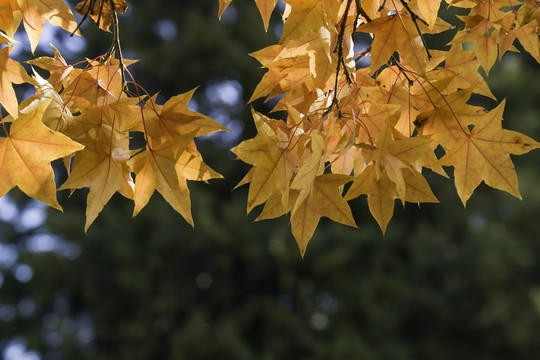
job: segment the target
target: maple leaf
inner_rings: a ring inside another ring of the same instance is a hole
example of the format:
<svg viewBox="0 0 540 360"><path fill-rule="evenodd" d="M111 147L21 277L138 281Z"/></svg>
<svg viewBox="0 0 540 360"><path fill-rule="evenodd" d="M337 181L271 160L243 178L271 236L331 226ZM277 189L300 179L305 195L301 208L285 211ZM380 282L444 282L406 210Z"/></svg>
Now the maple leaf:
<svg viewBox="0 0 540 360"><path fill-rule="evenodd" d="M367 195L368 205L371 213L379 225L384 234L393 215L395 200L400 197L397 191L396 184L390 179L386 173L377 172L377 164L372 163L362 173L358 175L346 195L344 199L349 200L363 194ZM438 202L424 177L418 172L412 169L403 172L403 179L406 187L406 191L403 200L409 202L421 203L422 202L430 202L434 203Z"/></svg>
<svg viewBox="0 0 540 360"><path fill-rule="evenodd" d="M483 113L482 108L467 104L472 92L472 87L446 96L441 96L435 101L431 110L419 114L415 122L420 132L440 144L447 149L451 147L457 142L467 137L469 133L467 126L476 122Z"/></svg>
<svg viewBox="0 0 540 360"><path fill-rule="evenodd" d="M190 110L188 105L194 93L195 89L191 91L172 97L163 105L159 105L155 104L156 94L144 108L143 116L147 127L145 130L151 138L159 143L164 139L168 139L184 135L189 133L193 133L193 137L206 135L220 131L228 131L229 129L207 116Z"/></svg>
<svg viewBox="0 0 540 360"><path fill-rule="evenodd" d="M516 29L513 29L512 31L518 39L526 51L530 53L536 60L538 62L540 62L539 32L538 21L534 20L524 25L520 26Z"/></svg>
<svg viewBox="0 0 540 360"><path fill-rule="evenodd" d="M28 195L57 209L61 209L56 197L56 188L54 180L54 174L50 162L56 159L67 156L82 149L82 146L60 133L52 131L42 123L41 119L49 104L47 102L31 112L22 115L12 123L9 133L6 138L0 138L0 185L0 197L16 186Z"/></svg>
<svg viewBox="0 0 540 360"><path fill-rule="evenodd" d="M287 0L286 2L290 9L285 21L281 41L287 38L300 38L305 35L317 30L322 26L332 27L337 22L337 18L340 5L340 2L329 0Z"/></svg>
<svg viewBox="0 0 540 360"><path fill-rule="evenodd" d="M467 17L467 30L454 38L453 43L459 43L472 41L474 45L474 52L487 75L497 58L498 52L498 35L499 33L491 22L479 15Z"/></svg>
<svg viewBox="0 0 540 360"><path fill-rule="evenodd" d="M211 119L201 114L189 110L187 106L193 94L193 91L173 97L162 106L154 104L155 96L147 102L142 111L140 121L148 137L148 149L130 159L129 163L136 175L134 198L135 205L134 216L146 205L155 190L159 191L167 202L193 226L193 220L191 214L190 200L186 180L205 181L222 176L204 163L193 141L194 137L228 129Z"/></svg>
<svg viewBox="0 0 540 360"><path fill-rule="evenodd" d="M178 159L190 140L192 140L194 133L168 140L157 146L141 153L130 160L130 164L136 175L136 182L134 196L135 206L133 216L137 215L140 211L148 202L151 196L155 190L159 191L167 202L189 222L193 226L189 193L185 177L179 175L177 169Z"/></svg>
<svg viewBox="0 0 540 360"><path fill-rule="evenodd" d="M66 61L57 49L51 44L52 49L54 54L54 58L46 57L41 57L27 61L27 63L37 66L48 71L49 71L50 75L48 79L48 83L54 84L57 91L60 91L63 84L68 85L67 81L68 81L70 76L73 72L75 70L73 66L68 65Z"/></svg>
<svg viewBox="0 0 540 360"><path fill-rule="evenodd" d="M36 94L22 103L20 113L27 113L33 111L47 101L49 104L43 116L43 121L45 125L54 130L62 132L73 118L73 116L61 97L49 82L41 77L38 73L34 72L34 77L36 85ZM26 106L25 103L29 103Z"/></svg>
<svg viewBox="0 0 540 360"><path fill-rule="evenodd" d="M130 174L131 170L127 164L130 155L125 149L128 144L122 144L120 139L105 127L98 127L88 132L92 134L78 140L85 145L84 150L78 153L73 162L73 169L67 180L59 189L77 189L86 188L90 189L87 199L86 219L85 230L86 231L113 195L118 192L127 198L133 198L133 180Z"/></svg>
<svg viewBox="0 0 540 360"><path fill-rule="evenodd" d="M315 179L322 173L324 162L323 154L324 150L324 137L317 131L313 131L311 143L311 156L310 160L300 167L295 176L289 188L299 190L299 194L294 203L295 204L292 210L292 214L293 216L312 190L314 185Z"/></svg>
<svg viewBox="0 0 540 360"><path fill-rule="evenodd" d="M373 33L375 37L372 47L371 66L371 74L373 74L390 59L393 53L397 51L406 63L421 75L425 75L426 71L427 54L411 17L398 14L391 16L381 17L361 26L358 31Z"/></svg>
<svg viewBox="0 0 540 360"><path fill-rule="evenodd" d="M452 78L452 80L445 90L449 92L454 92L460 89L467 89L473 87L473 91L475 92L495 99L484 79L478 71L480 64L473 51L464 51L461 45L454 45L446 55L444 59L445 63L444 66L435 69L429 72L429 78L432 80L441 80L445 78Z"/></svg>
<svg viewBox="0 0 540 360"><path fill-rule="evenodd" d="M360 154L355 165L356 174L353 182L344 199L351 200L365 193L368 197L368 204L371 212L384 233L392 216L394 207L394 201L397 197L403 201L424 202L438 202L422 175L414 169L413 164L418 159L429 149L430 140L420 137L416 137L396 139L392 132L392 128L388 122L375 142L375 146L359 144ZM363 161L368 166L359 166Z"/></svg>
<svg viewBox="0 0 540 360"><path fill-rule="evenodd" d="M58 26L69 32L73 32L77 29L77 24L71 11L67 5L63 0L12 0L11 3L15 10L20 10L24 26L29 38L32 52L34 52L39 41L45 22L48 21L53 25Z"/></svg>
<svg viewBox="0 0 540 360"><path fill-rule="evenodd" d="M87 202L85 232L89 228L110 198L117 192L132 200L134 184L128 162L132 153L129 149L129 133L123 129L129 117L122 114L123 108L133 103L133 99L125 99L111 104L86 111L73 118L63 131L72 139L84 145L85 149L77 154L73 160L72 170L67 180L59 189L74 189L89 188Z"/></svg>
<svg viewBox="0 0 540 360"><path fill-rule="evenodd" d="M253 139L245 141L230 150L239 157L238 158L247 163L253 165L253 171L250 178L250 186L248 196L248 202L247 211L249 212L256 206L263 203L276 191L280 192L283 196L284 205L288 203L288 196L290 188L290 184L297 161L293 153L287 151L288 141L282 143L272 128L268 125L269 119L261 114L252 111L253 117L258 130L258 135Z"/></svg>
<svg viewBox="0 0 540 360"><path fill-rule="evenodd" d="M355 177L354 181L346 195L345 199L350 200L355 198L362 194L368 195L368 205L371 213L384 233L389 222L393 215L394 203L397 196L395 189L395 184L385 174L377 175L377 165L372 163L357 176Z"/></svg>
<svg viewBox="0 0 540 360"><path fill-rule="evenodd" d="M344 184L351 180L350 176L335 174L324 174L316 177L313 183L313 189L309 195L302 202L291 218L291 224L292 232L298 244L302 257L306 250L307 244L313 235L321 217L325 216L335 221L350 226L357 227L349 206L341 194L339 188Z"/></svg>
<svg viewBox="0 0 540 360"><path fill-rule="evenodd" d="M129 4L124 0L83 0L76 5L75 9L78 14L85 16L89 15L95 22L98 27L99 28L105 31L109 31L110 26L113 20L114 13L124 14Z"/></svg>
<svg viewBox="0 0 540 360"><path fill-rule="evenodd" d="M540 146L536 141L522 134L512 131L502 129L501 124L505 101L483 116L476 124L468 136L459 141L440 161L442 165L454 166L454 178L458 194L464 205L472 194L476 187L483 181L489 186L506 191L515 196L520 198L515 170L509 154L523 154Z"/></svg>

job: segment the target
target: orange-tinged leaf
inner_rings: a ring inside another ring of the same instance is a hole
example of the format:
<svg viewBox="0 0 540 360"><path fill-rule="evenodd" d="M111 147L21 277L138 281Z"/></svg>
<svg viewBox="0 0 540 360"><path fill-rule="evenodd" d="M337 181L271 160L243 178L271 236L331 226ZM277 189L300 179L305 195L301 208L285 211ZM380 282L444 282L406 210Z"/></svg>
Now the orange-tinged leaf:
<svg viewBox="0 0 540 360"><path fill-rule="evenodd" d="M384 130L377 139L375 143L377 147L373 148L371 146L362 148L362 153L367 165L373 161L377 163L381 169L383 169L390 180L395 184L397 195L404 202L406 198L406 185L403 174L404 170L411 169L413 163L429 149L430 144L430 140L418 136L409 138L395 139L388 121Z"/></svg>
<svg viewBox="0 0 540 360"><path fill-rule="evenodd" d="M298 244L302 256L304 255L307 245L313 234L322 216L328 217L334 221L350 226L357 227L349 206L342 196L339 190L340 187L351 180L351 176L335 174L324 174L317 177L313 184L313 189L311 193L301 204L294 215L291 218L291 224L292 232Z"/></svg>
<svg viewBox="0 0 540 360"><path fill-rule="evenodd" d="M375 103L370 106L368 111L359 119L360 125L359 134L357 138L357 143L373 143L381 134L385 129L387 120L392 118L392 117L400 108L400 106L392 104L377 104Z"/></svg>
<svg viewBox="0 0 540 360"><path fill-rule="evenodd" d="M22 115L12 123L9 135L5 138L0 138L0 185L0 197L16 186L28 195L57 209L61 209L56 197L56 188L54 180L54 174L50 162L54 160L71 154L82 149L82 146L62 134L52 131L40 121L49 103L45 103L33 111Z"/></svg>
<svg viewBox="0 0 540 360"><path fill-rule="evenodd" d="M540 146L536 141L522 134L512 131L502 129L501 124L504 106L504 100L499 106L483 116L474 127L469 135L457 143L441 160L442 165L455 167L454 178L457 191L464 205L472 194L476 187L483 181L489 186L506 191L520 199L515 168L508 154L523 154Z"/></svg>

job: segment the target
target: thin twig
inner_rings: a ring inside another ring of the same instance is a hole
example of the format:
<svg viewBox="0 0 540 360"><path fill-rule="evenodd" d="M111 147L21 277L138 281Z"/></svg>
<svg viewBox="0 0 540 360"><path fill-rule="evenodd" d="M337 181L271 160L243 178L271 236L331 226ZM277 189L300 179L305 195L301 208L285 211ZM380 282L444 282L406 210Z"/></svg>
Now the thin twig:
<svg viewBox="0 0 540 360"><path fill-rule="evenodd" d="M405 1L406 0L400 0L401 3L409 13L412 19L418 33L421 39L423 45L426 51L428 58L429 59L433 58L432 57L430 53L426 42L417 22L418 21L419 21L428 26L428 23L417 15L417 14L413 12Z"/></svg>
<svg viewBox="0 0 540 360"><path fill-rule="evenodd" d="M405 77L408 81L410 86L414 83L414 81L410 79L406 73L407 69L404 68L397 60L394 55L392 55L390 60L397 66L400 71Z"/></svg>
<svg viewBox="0 0 540 360"><path fill-rule="evenodd" d="M365 50L361 52L356 55L355 62L361 59L361 58L366 56L367 54L371 52L371 45Z"/></svg>
<svg viewBox="0 0 540 360"><path fill-rule="evenodd" d="M357 17L358 19L358 15L361 15L366 21L367 22L371 22L372 20L367 13L366 13L361 4L361 0L356 0ZM355 25L355 31L353 32L356 32L356 22Z"/></svg>
<svg viewBox="0 0 540 360"><path fill-rule="evenodd" d="M90 12L90 8L91 10L95 1L95 0L85 0L85 2L82 6L83 9L85 5L88 1L90 1L90 3L88 9L81 20L78 24L74 31L70 34L71 37L78 31L80 27L84 22L88 16Z"/></svg>
<svg viewBox="0 0 540 360"><path fill-rule="evenodd" d="M338 86L341 69L342 64L343 68L348 84L352 82L352 80L348 71L346 65L343 55L343 43L344 37L347 21L348 14L353 0L347 0L347 5L343 17L341 21L340 28L334 53L337 53L338 61L337 61L335 82L334 91L334 96L331 104L329 110L335 105L339 111L339 106L337 98L338 94Z"/></svg>

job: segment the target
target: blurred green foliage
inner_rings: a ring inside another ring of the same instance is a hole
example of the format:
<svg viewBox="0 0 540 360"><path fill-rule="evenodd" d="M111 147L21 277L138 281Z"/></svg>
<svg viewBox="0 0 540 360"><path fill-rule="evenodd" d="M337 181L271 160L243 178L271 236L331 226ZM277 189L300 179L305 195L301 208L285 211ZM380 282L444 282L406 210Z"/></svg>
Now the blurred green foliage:
<svg viewBox="0 0 540 360"><path fill-rule="evenodd" d="M285 218L253 223L255 215L245 215L246 189L231 190L248 170L218 140L198 142L206 161L227 178L207 184L191 184L195 230L156 195L138 217L131 219L132 204L116 195L86 235L84 231L84 196L61 194L64 214L50 210L43 226L24 228L17 222L0 222L0 346L5 356L17 346L33 359L345 359L450 360L536 359L540 353L540 229L538 218L540 211L540 152L515 158L523 201L481 185L464 210L451 181L427 173L442 204L399 207L384 237L369 213L364 199L352 203L359 230L323 221L309 245L305 258L301 258ZM152 93L161 89L165 98L201 85L195 99L201 113L217 111L207 89L220 81L234 80L242 84L244 105L262 74L248 54L276 41L271 29L266 35L253 1L238 1L222 23L217 21L217 0L167 1L130 1L131 11L121 18L121 35L126 57L142 60L132 67L135 79ZM489 82L498 100L507 99L504 126L540 139L540 67L525 56L508 55L492 70ZM107 50L110 35L94 30L89 22L83 29L88 45L85 56L94 57ZM245 127L243 139L253 135L248 106L217 107L230 119L238 119ZM9 196L16 203L21 217L36 205L14 191ZM159 36L159 23L177 31L173 37ZM10 262L8 255L19 254Z"/></svg>

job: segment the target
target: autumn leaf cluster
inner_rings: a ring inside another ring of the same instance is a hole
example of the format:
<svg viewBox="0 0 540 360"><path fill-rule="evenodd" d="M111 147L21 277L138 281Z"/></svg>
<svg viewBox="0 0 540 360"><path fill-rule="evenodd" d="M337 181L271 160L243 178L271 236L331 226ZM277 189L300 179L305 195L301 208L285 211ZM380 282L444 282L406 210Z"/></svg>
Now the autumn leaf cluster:
<svg viewBox="0 0 540 360"><path fill-rule="evenodd" d="M501 128L504 101L488 113L484 108L471 105L469 100L473 94L495 99L479 71L489 72L494 63L508 51L515 51L518 44L540 62L538 27L540 20L539 0L455 0L446 4L438 0L286 0L283 16L283 30L279 43L252 54L267 71L254 91L251 101L262 97L279 99L273 111L286 111L286 121L272 119L254 111L253 116L258 132L255 138L243 142L232 150L239 159L253 166L240 185L249 183L247 210L265 204L258 220L272 218L288 214L293 233L303 254L322 216L347 225L356 226L348 201L365 195L371 213L384 232L393 214L395 201L417 203L438 202L423 174L427 169L447 178L445 167L453 167L453 178L458 194L464 205L480 182L520 197L515 170L509 155L526 153L540 145L525 135ZM467 13L457 28L437 17L441 6L456 7ZM430 50L426 44L426 36L452 30L454 37L443 50ZM255 0L266 29L276 0ZM354 45L357 32L372 38L368 48L361 51ZM220 15L224 12L231 0L220 0ZM369 67L358 66L364 57L370 59Z"/></svg>
<svg viewBox="0 0 540 360"><path fill-rule="evenodd" d="M28 195L60 210L51 161L61 158L70 177L58 188L71 190L88 188L85 230L91 225L106 204L116 192L134 201L134 216L146 205L154 192L158 191L189 223L193 224L187 180L205 181L221 176L205 164L194 142L195 137L227 129L211 119L187 108L193 91L173 97L163 105L157 105L155 95L151 96L130 77L128 67L133 61L122 59L116 26L112 47L106 55L72 65L68 64L57 49L53 47L54 57L42 57L28 61L32 68L32 74L27 73L23 65L9 57L14 46L19 46L12 38L22 20L34 51L46 20L70 32L77 32L78 25L70 9L63 0L2 0L0 15L1 42L5 45L0 51L0 103L9 115L1 119L5 137L0 138L0 197L16 186ZM85 19L88 15L103 30L108 31L117 23L117 14L126 11L127 3L122 0L86 0L77 5L76 9ZM19 104L12 84L30 84L35 87L35 94ZM145 139L143 148L133 148L131 138L138 133ZM38 69L47 70L48 78L41 76Z"/></svg>
<svg viewBox="0 0 540 360"><path fill-rule="evenodd" d="M279 119L252 111L258 135L235 146L232 151L241 160L253 166L239 185L249 184L247 211L264 204L259 220L287 215L302 255L322 216L350 226L357 226L348 202L365 194L370 211L384 233L393 213L395 201L417 203L438 202L424 175L428 170L446 177L450 167L458 194L464 205L481 182L520 197L511 154L523 154L540 145L528 136L501 128L505 101L489 111L470 103L474 94L495 100L481 73L489 74L492 65L507 52L521 49L540 62L539 37L540 8L538 0L454 0L444 3L438 0L286 0L282 16L283 30L279 42L252 54L266 70L250 100L277 98L273 112L286 115ZM192 225L188 180L205 181L221 176L204 163L193 138L228 129L208 117L187 109L194 91L175 96L162 105L133 80L128 67L133 61L122 58L117 15L124 13L128 5L125 0L82 0L74 9L83 17L78 25L64 0L0 0L0 102L5 113L1 120L4 136L0 138L0 197L17 186L28 195L60 210L56 190L88 188L86 230L116 191L134 202L134 216L145 206L156 190ZM78 36L79 25L88 18L113 37L110 50L102 56L70 65L53 46L54 56L29 60L25 66L11 58L14 33L22 23L34 52L46 21ZM255 0L266 30L278 0ZM61 158L69 178L57 189L50 161ZM427 37L449 31L453 38L443 49L429 49ZM442 7L460 8L460 24L452 26L438 17ZM32 84L36 94L19 103L13 87L21 84ZM233 0L218 0L220 17ZM144 138L143 146L135 147L132 137ZM371 41L361 49L360 34ZM367 59L370 66L360 66Z"/></svg>

